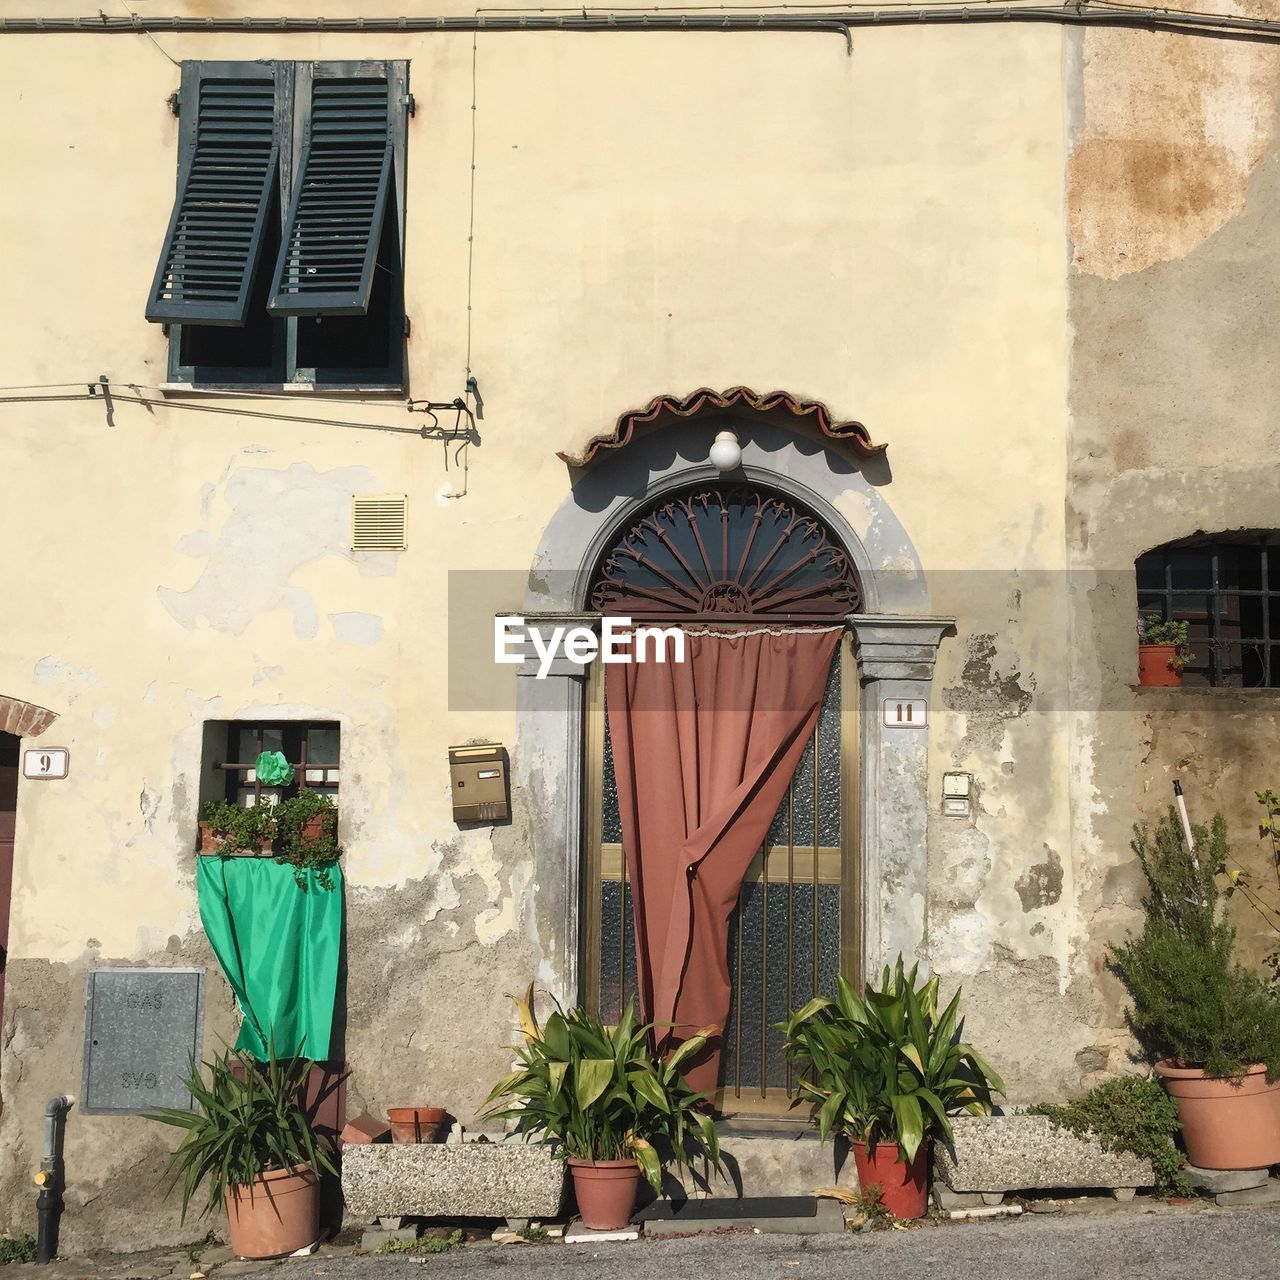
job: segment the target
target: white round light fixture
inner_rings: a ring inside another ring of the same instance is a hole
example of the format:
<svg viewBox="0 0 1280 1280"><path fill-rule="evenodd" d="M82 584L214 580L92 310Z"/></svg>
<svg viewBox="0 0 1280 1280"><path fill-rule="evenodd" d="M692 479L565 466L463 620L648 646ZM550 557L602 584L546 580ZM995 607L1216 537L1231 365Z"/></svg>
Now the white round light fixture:
<svg viewBox="0 0 1280 1280"><path fill-rule="evenodd" d="M742 450L735 432L731 430L724 430L717 434L710 450L709 457L712 464L722 473L734 470L742 464Z"/></svg>

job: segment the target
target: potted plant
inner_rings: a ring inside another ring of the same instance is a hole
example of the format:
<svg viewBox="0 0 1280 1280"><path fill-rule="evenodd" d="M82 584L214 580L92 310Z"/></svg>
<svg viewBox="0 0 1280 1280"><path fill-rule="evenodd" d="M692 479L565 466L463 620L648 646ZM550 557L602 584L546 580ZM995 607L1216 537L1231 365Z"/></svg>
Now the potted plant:
<svg viewBox="0 0 1280 1280"><path fill-rule="evenodd" d="M277 862L293 866L298 887L305 890L308 883L303 871L317 869L317 882L327 891L334 887L328 870L343 852L337 838L338 808L325 794L303 787L297 794L273 804L259 797L252 806L241 806L228 801L206 803L199 823L202 856L274 856Z"/></svg>
<svg viewBox="0 0 1280 1280"><path fill-rule="evenodd" d="M707 1033L700 1032L684 1042L664 1062L652 1050L652 1025L637 1025L633 1001L629 1002L620 1023L610 1027L586 1010L556 1008L540 1029L534 1013L532 984L522 999L516 999L524 1041L516 1049L521 1067L495 1086L487 1101L512 1100L511 1105L492 1108L486 1116L513 1120L518 1133L554 1143L570 1168L582 1222L593 1229L620 1229L629 1223L642 1173L655 1192L660 1192L663 1161L687 1167L700 1157L719 1170L719 1149L714 1125L702 1106L705 1099L688 1086L679 1072L680 1063L703 1048Z"/></svg>
<svg viewBox="0 0 1280 1280"><path fill-rule="evenodd" d="M937 975L917 988L917 966L906 972L900 955L892 975L886 966L879 990L869 985L861 997L845 979L839 978L837 999L814 998L782 1024L787 1055L802 1066L799 1101L810 1101L813 1120L823 1141L834 1129L845 1133L851 1142L861 1189L878 1188L883 1206L900 1219L919 1218L925 1211L929 1145L935 1132L952 1138L949 1116L962 1111L977 1115L991 1114L993 1092L1003 1092L1003 1082L976 1050L963 1041L958 991L939 1017Z"/></svg>
<svg viewBox="0 0 1280 1280"><path fill-rule="evenodd" d="M1193 827L1194 847L1188 847L1176 811L1171 806L1151 834L1145 826L1136 826L1133 844L1148 882L1143 932L1112 948L1110 962L1133 998L1129 1022L1177 1105L1189 1160L1200 1168L1255 1169L1280 1162L1280 1002L1259 975L1243 968L1234 956L1235 932L1222 915L1215 874L1230 858L1225 819L1216 814L1210 827Z"/></svg>
<svg viewBox="0 0 1280 1280"><path fill-rule="evenodd" d="M200 843L199 851L203 855L234 856L256 855L270 852L274 835L273 806L260 798L251 806L243 806L227 801L206 803L199 821Z"/></svg>
<svg viewBox="0 0 1280 1280"><path fill-rule="evenodd" d="M1153 687L1180 687L1182 682L1182 670L1186 663L1194 658L1188 644L1188 625L1185 621L1163 620L1158 614L1148 614L1141 620L1139 646L1139 685Z"/></svg>
<svg viewBox="0 0 1280 1280"><path fill-rule="evenodd" d="M301 889L306 887L306 878L300 873L309 868L317 869L317 881L325 890L333 887L328 869L343 853L336 836L338 813L336 806L325 794L303 787L296 795L282 800L274 808L274 826L276 861L294 866L296 883Z"/></svg>
<svg viewBox="0 0 1280 1280"><path fill-rule="evenodd" d="M186 1130L167 1167L172 1187L181 1183L183 1219L197 1187L205 1180L207 1193L206 1214L222 1201L226 1211L232 1249L243 1258L261 1258L285 1255L312 1244L319 1236L319 1172L336 1172L328 1153L316 1140L301 1101L312 1063L304 1059L280 1060L272 1047L267 1061L261 1063L242 1051L232 1051L205 1064L210 1076L207 1085L193 1061L187 1084L197 1109L162 1108L149 1113L151 1118Z"/></svg>

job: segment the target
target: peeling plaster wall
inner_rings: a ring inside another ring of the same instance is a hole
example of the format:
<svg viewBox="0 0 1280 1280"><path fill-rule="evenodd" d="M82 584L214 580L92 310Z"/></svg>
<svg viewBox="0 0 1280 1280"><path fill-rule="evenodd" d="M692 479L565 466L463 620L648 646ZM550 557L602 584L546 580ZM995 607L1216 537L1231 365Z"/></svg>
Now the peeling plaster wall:
<svg viewBox="0 0 1280 1280"><path fill-rule="evenodd" d="M1068 168L1068 216L1075 268L1082 273L1111 280L1186 256L1244 209L1250 175L1268 151L1274 135L1273 99L1280 77L1280 61L1268 44L1100 29L1072 34L1072 42L1082 47L1082 119ZM1218 11L1273 19L1280 10L1272 1L1227 7Z"/></svg>
<svg viewBox="0 0 1280 1280"><path fill-rule="evenodd" d="M1256 874L1274 875L1257 832L1256 789L1275 783L1280 707L1275 690L1136 689L1134 559L1153 546L1197 533L1280 527L1277 337L1269 302L1280 281L1273 226L1280 201L1280 161L1274 145L1280 53L1264 43L1172 39L1151 34L1090 31L1069 36L1067 58L1074 130L1067 193L1074 266L1070 279L1071 427L1068 550L1071 567L1071 854L1076 896L1069 989L1079 1021L1094 1026L1098 1051L1084 1062L1115 1068L1124 1063L1123 993L1104 966L1105 944L1139 924L1143 880L1130 846L1132 824L1154 818L1172 799L1171 780L1182 780L1193 819L1206 822L1217 809L1226 815L1236 856ZM1258 961L1269 947L1243 902L1231 903L1246 955ZM1234 11L1276 16L1274 4Z"/></svg>

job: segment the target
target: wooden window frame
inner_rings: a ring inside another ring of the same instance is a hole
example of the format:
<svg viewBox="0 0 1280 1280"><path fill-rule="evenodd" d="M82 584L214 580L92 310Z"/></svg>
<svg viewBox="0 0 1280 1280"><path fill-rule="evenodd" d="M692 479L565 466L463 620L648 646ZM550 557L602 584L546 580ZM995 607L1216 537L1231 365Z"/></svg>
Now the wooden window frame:
<svg viewBox="0 0 1280 1280"><path fill-rule="evenodd" d="M301 160L303 132L310 108L310 87L314 77L387 76L393 122L392 177L388 198L393 204L396 259L392 272L386 363L378 368L358 368L299 366L299 325L316 322L314 316L272 316L271 364L246 368L203 366L182 361L183 325L167 323L168 353L166 391L225 391L233 394L256 390L346 392L400 396L408 393L407 320L404 291L407 130L409 117L408 60L362 60L316 63L274 62L277 78L277 126L280 130L279 191L270 213L282 244L286 217ZM233 75L238 66L261 67L262 63L183 62L183 89L197 81L203 67L216 66L222 75ZM194 128L180 127L178 174L185 173L194 143ZM275 256L262 255L250 287L265 273L269 284L277 263ZM183 102L192 100L184 91Z"/></svg>

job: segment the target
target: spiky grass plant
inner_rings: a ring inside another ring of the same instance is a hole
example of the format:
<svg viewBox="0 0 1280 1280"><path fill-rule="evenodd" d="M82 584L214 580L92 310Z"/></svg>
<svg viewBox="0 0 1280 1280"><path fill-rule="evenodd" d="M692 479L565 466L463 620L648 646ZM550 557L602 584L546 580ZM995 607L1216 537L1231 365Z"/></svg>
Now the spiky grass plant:
<svg viewBox="0 0 1280 1280"><path fill-rule="evenodd" d="M540 1027L535 1017L532 984L523 999L515 998L523 1039L515 1048L521 1067L495 1085L489 1097L488 1118L511 1119L517 1133L554 1143L561 1157L588 1160L636 1160L651 1188L660 1192L663 1161L689 1168L695 1159L705 1159L719 1170L719 1148L714 1125L702 1106L705 1098L687 1085L678 1068L706 1044L706 1030L692 1036L663 1061L652 1051L652 1025L638 1023L633 1001L629 1001L618 1025L608 1025L587 1010L556 1007Z"/></svg>
<svg viewBox="0 0 1280 1280"><path fill-rule="evenodd" d="M786 1036L786 1055L802 1066L799 1100L811 1103L813 1120L823 1140L834 1130L867 1144L897 1142L901 1160L911 1162L926 1137L936 1130L952 1138L949 1116L961 1112L990 1115L993 1092L1003 1092L1003 1082L975 1049L962 1040L963 1023L959 1016L959 990L939 1017L937 975L917 987L917 966L906 972L900 956L892 973L886 965L879 990L869 984L862 996L840 977L837 999L814 998L779 1026Z"/></svg>
<svg viewBox="0 0 1280 1280"><path fill-rule="evenodd" d="M170 1189L182 1185L182 1219L202 1181L206 1184L207 1202L200 1212L208 1213L222 1202L225 1192L246 1187L252 1200L258 1175L268 1171L303 1167L313 1172L337 1172L324 1146L317 1143L301 1102L312 1062L303 1058L280 1059L271 1045L267 1061L260 1062L244 1051L231 1051L204 1064L209 1076L207 1084L193 1060L186 1084L198 1109L158 1108L148 1114L151 1119L183 1129L185 1134L167 1166Z"/></svg>

